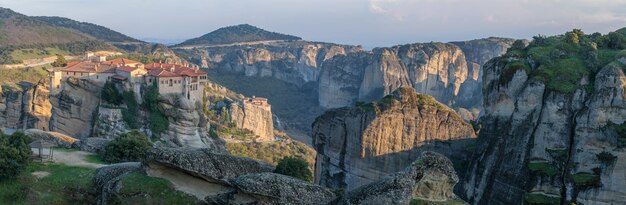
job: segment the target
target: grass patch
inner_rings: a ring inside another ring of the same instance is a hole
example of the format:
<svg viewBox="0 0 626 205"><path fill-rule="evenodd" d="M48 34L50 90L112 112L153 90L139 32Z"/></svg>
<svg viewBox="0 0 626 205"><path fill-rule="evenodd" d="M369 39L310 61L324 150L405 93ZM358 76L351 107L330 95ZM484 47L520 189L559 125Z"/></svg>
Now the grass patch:
<svg viewBox="0 0 626 205"><path fill-rule="evenodd" d="M70 53L69 52L61 50L57 48L51 47L48 47L44 48L40 48L24 49L14 50L10 55L14 60L23 61L23 60L36 59L53 56L57 54L63 55L67 55Z"/></svg>
<svg viewBox="0 0 626 205"><path fill-rule="evenodd" d="M524 197L527 203L533 205L556 205L560 204L560 197L550 196L544 194L534 193L526 193Z"/></svg>
<svg viewBox="0 0 626 205"><path fill-rule="evenodd" d="M96 170L87 168L74 167L58 164L50 164L32 163L22 174L15 179L0 182L0 204L44 204L48 205L79 204L90 204L93 199L88 192L92 191L92 187L91 180ZM41 179L37 179L30 174L36 171L50 172L50 175Z"/></svg>
<svg viewBox="0 0 626 205"><path fill-rule="evenodd" d="M86 156L85 161L90 162L88 163L103 164L107 164L100 155L96 154L91 154Z"/></svg>
<svg viewBox="0 0 626 205"><path fill-rule="evenodd" d="M35 84L42 79L46 79L48 74L46 70L41 66L36 67L10 69L6 69L0 68L0 85L7 85L21 82L23 81Z"/></svg>
<svg viewBox="0 0 626 205"><path fill-rule="evenodd" d="M555 176L558 172L558 171L555 167L555 166L547 162L530 162L528 165L529 170L534 173L536 173L540 175L551 176Z"/></svg>
<svg viewBox="0 0 626 205"><path fill-rule="evenodd" d="M148 176L144 173L138 172L127 174L122 180L123 187L119 194L125 197L117 200L123 205L140 204L166 205L167 204L181 204L193 205L197 204L196 198L179 191L175 191L172 184L168 181L164 179Z"/></svg>

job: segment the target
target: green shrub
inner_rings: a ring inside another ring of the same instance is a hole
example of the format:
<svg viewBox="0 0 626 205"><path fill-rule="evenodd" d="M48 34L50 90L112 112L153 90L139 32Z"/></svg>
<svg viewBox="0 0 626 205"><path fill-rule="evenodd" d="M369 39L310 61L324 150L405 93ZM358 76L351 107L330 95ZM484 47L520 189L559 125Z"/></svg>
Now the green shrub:
<svg viewBox="0 0 626 205"><path fill-rule="evenodd" d="M551 176L555 176L558 172L558 171L555 167L555 166L547 162L530 162L528 165L529 170L534 173L536 173L540 175Z"/></svg>
<svg viewBox="0 0 626 205"><path fill-rule="evenodd" d="M139 111L138 104L135 97L135 93L131 91L125 91L122 96L124 104L128 107L122 113L122 118L127 125L132 129L138 129L139 127L139 123L137 122L137 118L139 115Z"/></svg>
<svg viewBox="0 0 626 205"><path fill-rule="evenodd" d="M311 182L313 177L308 165L306 161L299 157L284 157L278 164L275 169L274 173L282 174L303 180Z"/></svg>
<svg viewBox="0 0 626 205"><path fill-rule="evenodd" d="M528 204L535 205L559 205L561 200L560 201L560 197L550 196L544 194L536 193L526 193L524 197L526 201Z"/></svg>
<svg viewBox="0 0 626 205"><path fill-rule="evenodd" d="M64 57L64 56L60 54L56 54L57 58L52 64L51 62L51 66L56 67L63 67L67 66L67 61Z"/></svg>
<svg viewBox="0 0 626 205"><path fill-rule="evenodd" d="M152 148L152 144L148 138L143 134L136 130L132 131L124 134L110 142L104 149L103 153L103 157L104 161L111 163L127 162L134 161L140 161L144 159L147 152Z"/></svg>
<svg viewBox="0 0 626 205"><path fill-rule="evenodd" d="M594 187L598 187L602 185L601 180L599 175L590 174L586 173L578 173L571 176L576 186L582 188Z"/></svg>
<svg viewBox="0 0 626 205"><path fill-rule="evenodd" d="M32 152L29 145L31 141L30 137L21 132L17 132L13 134L8 136L0 133L0 180L4 180L16 177L28 166Z"/></svg>
<svg viewBox="0 0 626 205"><path fill-rule="evenodd" d="M108 103L118 106L123 102L123 98L119 91L118 90L113 83L112 83L108 81L104 84L102 91L101 92L101 98Z"/></svg>
<svg viewBox="0 0 626 205"><path fill-rule="evenodd" d="M513 62L507 63L507 65L505 66L499 79L499 84L502 86L507 85L513 78L515 74L516 73L520 70L523 70L527 73L531 72L530 71L530 66L525 62L519 61L515 61Z"/></svg>
<svg viewBox="0 0 626 205"><path fill-rule="evenodd" d="M158 88L156 85L153 85L149 87L148 86L145 96L143 107L147 110L149 115L148 119L148 123L151 130L155 133L161 133L167 130L169 123L168 119L162 111L158 109L158 105L160 96Z"/></svg>

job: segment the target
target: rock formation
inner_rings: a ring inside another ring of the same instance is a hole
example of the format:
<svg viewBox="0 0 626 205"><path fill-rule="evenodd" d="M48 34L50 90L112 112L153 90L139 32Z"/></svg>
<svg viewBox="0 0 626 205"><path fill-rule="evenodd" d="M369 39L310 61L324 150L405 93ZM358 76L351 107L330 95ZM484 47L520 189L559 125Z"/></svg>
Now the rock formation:
<svg viewBox="0 0 626 205"><path fill-rule="evenodd" d="M300 204L323 205L330 204L336 197L334 193L329 190L318 185L315 185L305 181L287 176L273 173L259 173L240 176L230 181L234 189L233 191L212 196L207 197L206 201L210 203L219 204Z"/></svg>
<svg viewBox="0 0 626 205"><path fill-rule="evenodd" d="M43 140L47 142L51 143L58 147L68 148L72 148L74 144L74 143L78 142L78 140L69 136L56 132L50 132L34 129L29 129L24 131L26 135L30 136L33 141L39 140Z"/></svg>
<svg viewBox="0 0 626 205"><path fill-rule="evenodd" d="M214 139L208 136L208 123L200 104L195 104L185 98L176 96L167 96L159 99L159 109L167 116L169 123L169 128L160 136L165 140L168 145L176 147L209 148L213 150L224 150L224 143L219 139Z"/></svg>
<svg viewBox="0 0 626 205"><path fill-rule="evenodd" d="M272 172L275 168L268 164L258 161L246 158L233 156L232 155L215 153L208 149L176 148L168 148L158 146L147 155L146 166L158 165L176 168L182 171L210 182L227 185L229 184L228 180L232 179L238 176L253 173Z"/></svg>
<svg viewBox="0 0 626 205"><path fill-rule="evenodd" d="M110 196L115 194L120 191L121 187L120 179L126 175L132 172L137 171L141 171L142 167L141 163L137 162L127 162L123 163L115 164L99 168L96 171L93 178L93 183L98 194L97 201L97 205L107 205L107 202Z"/></svg>
<svg viewBox="0 0 626 205"><path fill-rule="evenodd" d="M129 128L123 120L122 115L123 110L119 108L109 108L101 106L98 109L97 115L95 119L93 130L91 136L95 138L114 139L129 131Z"/></svg>
<svg viewBox="0 0 626 205"><path fill-rule="evenodd" d="M453 157L463 158L464 154L458 153L461 149L453 148L455 143L466 143L468 139L475 138L475 133L471 126L463 121L454 111L438 102L429 96L416 93L412 88L402 87L390 95L375 103L359 105L355 107L330 110L318 118L313 125L314 148L318 151L315 173L316 182L324 186L335 188L344 188L349 190L374 181L388 174L399 171L407 166L417 158L421 152L433 149ZM436 141L444 141L449 146L438 146Z"/></svg>
<svg viewBox="0 0 626 205"><path fill-rule="evenodd" d="M459 180L450 161L443 155L432 152L424 152L417 160L400 172L393 174L382 179L349 192L340 200L339 205L355 205L359 204L368 205L386 204L391 205L407 205L414 199L418 199L428 201L444 202L452 200L458 200L456 196L453 192L453 188Z"/></svg>
<svg viewBox="0 0 626 205"><path fill-rule="evenodd" d="M483 78L485 103L481 130L476 154L463 183L464 195L472 204L521 204L538 197L547 198L557 202L570 201L585 204L626 204L626 180L624 176L626 165L626 153L623 148L623 135L619 133L619 126L626 121L626 77L618 62L611 63L600 68L594 76L585 74L573 79L572 92L565 90L565 81L559 77L545 81L532 75L542 69L531 57L525 58L509 56L494 59L485 65ZM553 85L557 82L563 83L557 87ZM526 67L519 67L520 63Z"/></svg>
<svg viewBox="0 0 626 205"><path fill-rule="evenodd" d="M385 48L377 48L371 52L351 53L344 57L334 58L323 64L319 80L319 105L329 108L334 108L352 105L358 101L368 102L382 97L403 86L409 86L415 88L418 92L430 95L449 106L472 108L480 108L481 76L481 66L487 60L504 53L512 43L513 39L502 39L490 38L465 42L410 44Z"/></svg>
<svg viewBox="0 0 626 205"><path fill-rule="evenodd" d="M238 128L250 130L257 136L254 140L259 141L271 141L275 139L274 134L273 116L271 110L271 106L265 98L258 98L253 96L252 98L246 98L240 102L231 103L230 110L231 120Z"/></svg>
<svg viewBox="0 0 626 205"><path fill-rule="evenodd" d="M52 106L49 99L49 93L47 85L44 80L35 85L31 85L27 83L22 83L17 86L2 86L2 90L0 92L0 127L14 128L19 129L25 129L34 128L44 130L49 130Z"/></svg>
<svg viewBox="0 0 626 205"><path fill-rule="evenodd" d="M89 137L92 129L94 116L97 112L100 101L100 94L101 86L90 81L68 78L62 91L58 94L50 97L50 100L53 106L50 126L50 130L63 133L79 139Z"/></svg>

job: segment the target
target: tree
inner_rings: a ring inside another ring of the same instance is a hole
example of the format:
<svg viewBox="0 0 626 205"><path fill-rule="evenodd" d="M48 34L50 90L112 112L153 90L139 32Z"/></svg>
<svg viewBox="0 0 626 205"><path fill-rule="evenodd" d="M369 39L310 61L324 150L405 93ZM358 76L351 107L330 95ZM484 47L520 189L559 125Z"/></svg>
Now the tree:
<svg viewBox="0 0 626 205"><path fill-rule="evenodd" d="M103 87L102 91L101 92L101 98L107 102L114 105L119 105L121 104L123 100L122 96L117 89L114 84L108 81L107 81Z"/></svg>
<svg viewBox="0 0 626 205"><path fill-rule="evenodd" d="M580 44L580 39L583 37L584 33L582 33L582 31L578 29L574 29L572 32L568 32L565 34L568 42L569 43L577 45Z"/></svg>
<svg viewBox="0 0 626 205"><path fill-rule="evenodd" d="M311 182L313 177L311 171L309 168L307 161L306 161L300 157L291 157L287 156L280 160L274 172L275 173L281 174L307 181Z"/></svg>
<svg viewBox="0 0 626 205"><path fill-rule="evenodd" d="M512 50L521 50L525 49L526 45L523 40L517 40L512 44L511 49Z"/></svg>
<svg viewBox="0 0 626 205"><path fill-rule="evenodd" d="M626 49L626 36L623 35L617 32L610 32L608 35L608 39L607 43L609 48L614 49Z"/></svg>
<svg viewBox="0 0 626 205"><path fill-rule="evenodd" d="M67 61L64 57L63 55L57 54L57 59L55 60L56 61L50 64L54 67L63 67L67 66Z"/></svg>
<svg viewBox="0 0 626 205"><path fill-rule="evenodd" d="M146 153L152 148L152 144L146 135L136 130L133 130L129 132L124 134L110 142L104 149L103 154L103 159L110 163L114 163L136 161L140 161L145 159Z"/></svg>
<svg viewBox="0 0 626 205"><path fill-rule="evenodd" d="M31 141L30 137L21 132L17 132L9 136L0 133L0 180L12 178L18 175L28 166L32 152L29 145Z"/></svg>

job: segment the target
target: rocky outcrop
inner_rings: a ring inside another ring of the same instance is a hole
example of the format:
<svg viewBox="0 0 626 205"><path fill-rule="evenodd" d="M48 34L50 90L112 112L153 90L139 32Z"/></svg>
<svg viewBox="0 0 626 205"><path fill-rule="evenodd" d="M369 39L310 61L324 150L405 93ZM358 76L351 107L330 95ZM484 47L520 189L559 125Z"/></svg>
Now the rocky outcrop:
<svg viewBox="0 0 626 205"><path fill-rule="evenodd" d="M34 128L44 130L49 130L52 106L50 102L48 87L44 80L34 85L27 83L21 83L15 86L2 86L2 90L0 92L0 127L14 128L19 129L25 129Z"/></svg>
<svg viewBox="0 0 626 205"><path fill-rule="evenodd" d="M60 93L50 97L51 104L53 105L52 114L50 125L50 130L60 132L79 139L89 137L93 126L94 115L97 114L98 108L100 101L100 96L102 85L96 84L90 81L68 78L64 83L63 89Z"/></svg>
<svg viewBox="0 0 626 205"><path fill-rule="evenodd" d="M183 97L175 96L167 96L159 99L159 109L167 116L169 123L169 128L160 136L169 145L175 147L208 148L209 148L215 152L225 152L225 146L223 141L219 139L215 139L208 136L208 122L203 112L202 105L198 103L195 104Z"/></svg>
<svg viewBox="0 0 626 205"><path fill-rule="evenodd" d="M371 104L364 104L351 108L343 108L331 110L318 117L313 125L314 148L318 151L315 173L316 182L326 187L352 189L379 179L384 176L402 170L416 159L422 151L433 150L444 153L449 156L463 159L466 154L460 153L463 149L454 148L456 143L465 143L476 136L471 126L463 121L454 111L438 102L429 96L416 93L412 88L403 87L379 101ZM447 146L441 146L435 141L443 141Z"/></svg>
<svg viewBox="0 0 626 205"><path fill-rule="evenodd" d="M177 49L175 51L185 56L191 56L193 59L191 61L207 68L216 69L224 72L237 73L247 76L262 77L271 77L285 81L297 85L303 85L304 83L317 81L321 64L335 56L362 50L360 47L334 44L303 41L279 41L268 43L250 43L243 45L230 45L210 47L198 47L195 49Z"/></svg>
<svg viewBox="0 0 626 205"><path fill-rule="evenodd" d="M512 39L489 38L463 42L410 44L385 48L378 48L370 52L350 53L345 57L334 58L324 63L321 68L319 80L319 104L324 107L334 108L352 105L358 101L369 102L380 98L403 86L409 86L415 88L418 92L430 95L447 105L456 107L475 108L481 108L481 65L491 58L502 55L513 42Z"/></svg>
<svg viewBox="0 0 626 205"><path fill-rule="evenodd" d="M114 195L121 190L122 186L120 181L125 175L135 171L140 171L142 167L141 163L137 162L127 162L125 163L113 164L97 169L94 175L93 179L93 183L95 188L98 195L97 200L97 205L106 205L108 200L110 196Z"/></svg>
<svg viewBox="0 0 626 205"><path fill-rule="evenodd" d="M304 181L287 176L273 173L262 173L258 174L252 174L241 176L231 180L231 184L235 190L234 191L213 196L207 198L206 202L217 204L299 204L322 205L330 204L336 197L334 193L323 187Z"/></svg>
<svg viewBox="0 0 626 205"><path fill-rule="evenodd" d="M476 154L463 183L464 195L472 204L520 204L533 196L541 195L557 201L561 200L587 204L626 204L626 180L624 173L626 153L619 142L623 137L615 131L617 125L624 123L626 119L626 98L625 94L626 77L618 64L612 63L600 69L595 75L595 80L591 81L589 75L581 75L571 93L555 90L539 79L529 77L530 73L538 69L532 61L510 57L502 57L489 62L485 67L483 79L485 103L484 110L485 116L481 119L482 125ZM513 62L524 62L531 66L527 69L514 69L506 65Z"/></svg>
<svg viewBox="0 0 626 205"><path fill-rule="evenodd" d="M254 97L252 98L245 98L242 102L231 103L230 109L231 121L236 127L252 131L256 136L255 141L271 141L275 139L274 132L273 117L270 105L265 98L258 98Z"/></svg>
<svg viewBox="0 0 626 205"><path fill-rule="evenodd" d="M230 183L229 180L242 175L255 173L272 172L275 168L268 164L247 158L233 156L226 154L217 154L208 149L176 148L169 148L158 146L149 152L146 160L146 164L149 168L153 164L163 166L172 167L189 174L210 182L227 185Z"/></svg>
<svg viewBox="0 0 626 205"><path fill-rule="evenodd" d="M40 140L42 140L46 142L51 143L58 147L68 148L72 148L74 144L74 143L78 142L78 140L69 136L56 132L49 132L36 129L29 129L24 131L26 135L30 136L33 141Z"/></svg>
<svg viewBox="0 0 626 205"><path fill-rule="evenodd" d="M359 204L368 205L384 204L395 205L407 205L414 199L442 202L458 199L453 192L453 188L459 180L449 159L442 155L432 152L423 152L420 157L403 171L393 174L382 179L349 192L340 200L339 204L344 205L355 205Z"/></svg>
<svg viewBox="0 0 626 205"><path fill-rule="evenodd" d="M91 137L107 139L111 140L116 138L129 131L129 130L126 124L123 120L122 109L118 108L109 108L101 106L98 109L97 115L95 119L94 125Z"/></svg>

